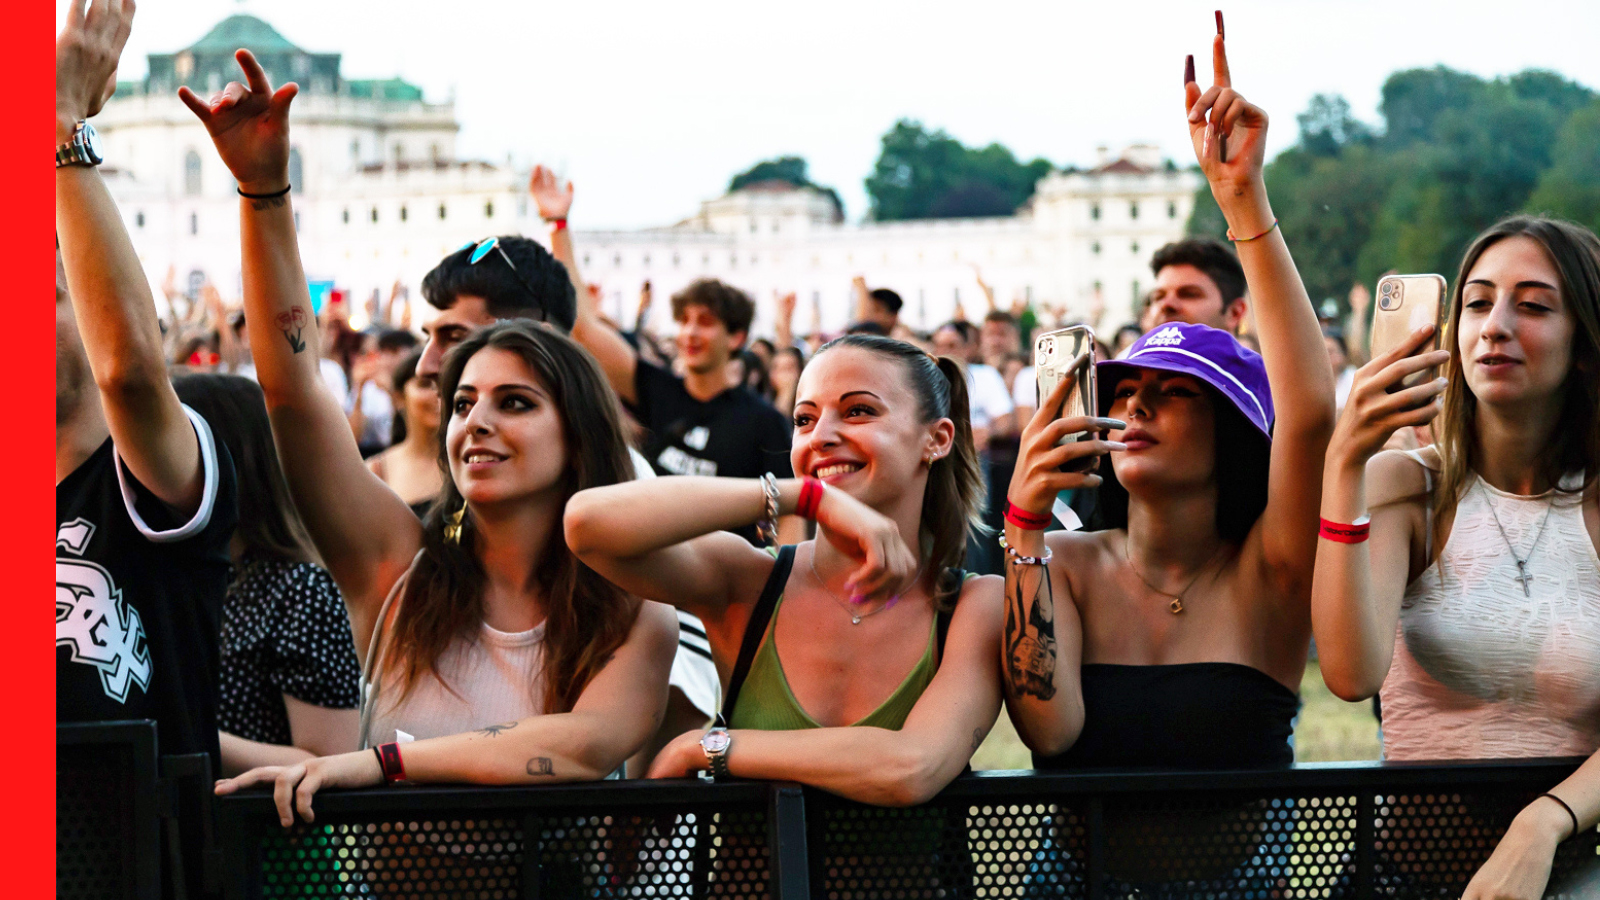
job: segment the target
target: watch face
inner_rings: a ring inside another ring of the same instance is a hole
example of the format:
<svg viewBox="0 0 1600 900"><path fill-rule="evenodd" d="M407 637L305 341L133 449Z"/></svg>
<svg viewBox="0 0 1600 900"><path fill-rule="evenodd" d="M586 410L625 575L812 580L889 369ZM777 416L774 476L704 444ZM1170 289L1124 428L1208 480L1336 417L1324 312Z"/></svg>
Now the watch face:
<svg viewBox="0 0 1600 900"><path fill-rule="evenodd" d="M100 141L94 128L86 123L83 128L83 143L92 162L99 163L103 160Z"/></svg>
<svg viewBox="0 0 1600 900"><path fill-rule="evenodd" d="M725 751L729 745L730 741L729 735L725 732L718 731L709 733L702 738L701 744L704 750L709 753L719 753Z"/></svg>

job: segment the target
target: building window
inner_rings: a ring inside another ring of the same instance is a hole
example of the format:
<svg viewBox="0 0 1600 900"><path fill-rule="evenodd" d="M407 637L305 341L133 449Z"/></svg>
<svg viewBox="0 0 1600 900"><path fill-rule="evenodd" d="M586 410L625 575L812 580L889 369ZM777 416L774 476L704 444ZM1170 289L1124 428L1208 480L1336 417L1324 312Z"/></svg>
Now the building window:
<svg viewBox="0 0 1600 900"><path fill-rule="evenodd" d="M643 267L648 267L650 264L650 258L649 254L643 254L641 263Z"/></svg>
<svg viewBox="0 0 1600 900"><path fill-rule="evenodd" d="M758 227L758 223L753 220L750 224L750 232L753 234L757 233Z"/></svg>
<svg viewBox="0 0 1600 900"><path fill-rule="evenodd" d="M1092 220L1099 220L1101 215L1101 206L1097 203L1091 205L1090 214Z"/></svg>
<svg viewBox="0 0 1600 900"><path fill-rule="evenodd" d="M446 205L442 203L438 206L438 218L443 221L446 217L447 213Z"/></svg>
<svg viewBox="0 0 1600 900"><path fill-rule="evenodd" d="M1169 201L1168 206L1168 213L1169 219L1175 219L1177 216L1177 206L1175 202Z"/></svg>
<svg viewBox="0 0 1600 900"><path fill-rule="evenodd" d="M1094 242L1091 246L1092 253L1096 255L1100 254L1101 250L1101 246L1099 242Z"/></svg>
<svg viewBox="0 0 1600 900"><path fill-rule="evenodd" d="M348 208L342 209L342 224L348 225L350 221L350 212Z"/></svg>
<svg viewBox="0 0 1600 900"><path fill-rule="evenodd" d="M1140 283L1136 278L1132 283L1132 301L1136 309L1143 300Z"/></svg>
<svg viewBox="0 0 1600 900"><path fill-rule="evenodd" d="M198 217L197 213L191 212L189 220L190 235L198 235Z"/></svg>
<svg viewBox="0 0 1600 900"><path fill-rule="evenodd" d="M359 140L352 140L350 147L350 153L353 160L358 160L360 155L360 144Z"/></svg>
<svg viewBox="0 0 1600 900"><path fill-rule="evenodd" d="M710 256L707 252L707 254L703 254L702 265L709 268L710 262Z"/></svg>
<svg viewBox="0 0 1600 900"><path fill-rule="evenodd" d="M296 209L293 213L294 225L294 229L297 234L300 231L301 223L301 213Z"/></svg>
<svg viewBox="0 0 1600 900"><path fill-rule="evenodd" d="M615 267L622 267L622 255L618 253L614 255L613 263Z"/></svg>
<svg viewBox="0 0 1600 900"><path fill-rule="evenodd" d="M143 228L145 224L145 214L141 211L136 213L135 219L136 227Z"/></svg>
<svg viewBox="0 0 1600 900"><path fill-rule="evenodd" d="M1139 254L1139 245L1136 240L1131 243L1131 252L1134 256Z"/></svg>
<svg viewBox="0 0 1600 900"><path fill-rule="evenodd" d="M591 261L591 257L589 253L585 253L583 257L582 261L585 266L589 265Z"/></svg>
<svg viewBox="0 0 1600 900"><path fill-rule="evenodd" d="M1103 283L1099 280L1095 280L1093 283L1093 290L1096 295L1102 294L1103 289Z"/></svg>
<svg viewBox="0 0 1600 900"><path fill-rule="evenodd" d="M730 264L730 268L736 268L737 264L737 254L730 254L729 260Z"/></svg>
<svg viewBox="0 0 1600 900"><path fill-rule="evenodd" d="M492 201L485 202L484 212L485 218L493 218L494 214L494 205Z"/></svg>
<svg viewBox="0 0 1600 900"><path fill-rule="evenodd" d="M373 206L370 211L370 219L372 223L377 223L379 218L379 212L377 207Z"/></svg>
<svg viewBox="0 0 1600 900"><path fill-rule="evenodd" d="M202 182L201 159L198 153L192 149L187 152L185 159L185 195L194 196L199 195L202 191Z"/></svg>
<svg viewBox="0 0 1600 900"><path fill-rule="evenodd" d="M403 222L408 220L408 208L404 205L402 205L399 211L399 219Z"/></svg>
<svg viewBox="0 0 1600 900"><path fill-rule="evenodd" d="M291 189L294 194L303 194L303 163L300 151L292 147L289 154L288 165L288 172Z"/></svg>
<svg viewBox="0 0 1600 900"><path fill-rule="evenodd" d="M678 253L674 253L672 259L672 264L676 269L680 264L680 258Z"/></svg>
<svg viewBox="0 0 1600 900"><path fill-rule="evenodd" d="M1139 207L1137 201L1130 201L1129 208L1129 215L1130 219L1137 219L1139 214Z"/></svg>

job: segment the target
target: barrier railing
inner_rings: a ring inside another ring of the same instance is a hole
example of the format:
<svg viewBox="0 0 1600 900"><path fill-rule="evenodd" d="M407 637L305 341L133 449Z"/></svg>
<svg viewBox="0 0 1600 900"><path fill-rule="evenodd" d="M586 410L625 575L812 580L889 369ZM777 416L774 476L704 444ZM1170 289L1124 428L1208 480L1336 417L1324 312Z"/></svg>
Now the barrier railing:
<svg viewBox="0 0 1600 900"><path fill-rule="evenodd" d="M982 773L961 778L927 805L903 810L869 807L796 785L758 783L622 782L523 788L411 787L318 794L316 823L281 828L269 795L258 792L220 799L217 807L229 897L327 896L535 898L684 897L864 898L893 897L1239 898L1458 897L1520 808L1576 768L1576 759L1455 765L1321 764L1267 772ZM1561 845L1547 897L1600 898L1600 836L1591 831Z"/></svg>

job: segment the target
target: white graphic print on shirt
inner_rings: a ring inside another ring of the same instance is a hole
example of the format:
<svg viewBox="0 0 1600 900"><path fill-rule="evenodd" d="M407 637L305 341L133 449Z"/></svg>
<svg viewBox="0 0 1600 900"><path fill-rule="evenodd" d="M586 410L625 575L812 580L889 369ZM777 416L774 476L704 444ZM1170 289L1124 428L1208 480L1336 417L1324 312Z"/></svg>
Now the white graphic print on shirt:
<svg viewBox="0 0 1600 900"><path fill-rule="evenodd" d="M105 695L124 704L135 682L143 692L149 689L152 671L150 655L138 610L125 604L108 571L93 562L56 557L56 646L69 645L72 661L97 667ZM58 526L56 547L74 556L82 556L96 527L82 517Z"/></svg>

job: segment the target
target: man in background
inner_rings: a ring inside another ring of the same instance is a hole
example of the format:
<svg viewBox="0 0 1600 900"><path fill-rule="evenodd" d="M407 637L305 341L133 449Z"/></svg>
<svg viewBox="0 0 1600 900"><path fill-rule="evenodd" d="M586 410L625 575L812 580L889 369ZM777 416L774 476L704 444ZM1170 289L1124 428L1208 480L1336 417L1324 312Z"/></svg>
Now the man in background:
<svg viewBox="0 0 1600 900"><path fill-rule="evenodd" d="M1161 247L1152 257L1151 268L1157 282L1149 295L1140 323L1144 331L1172 322L1207 325L1236 335L1248 314L1247 288L1242 268L1232 250L1214 238L1188 238Z"/></svg>

